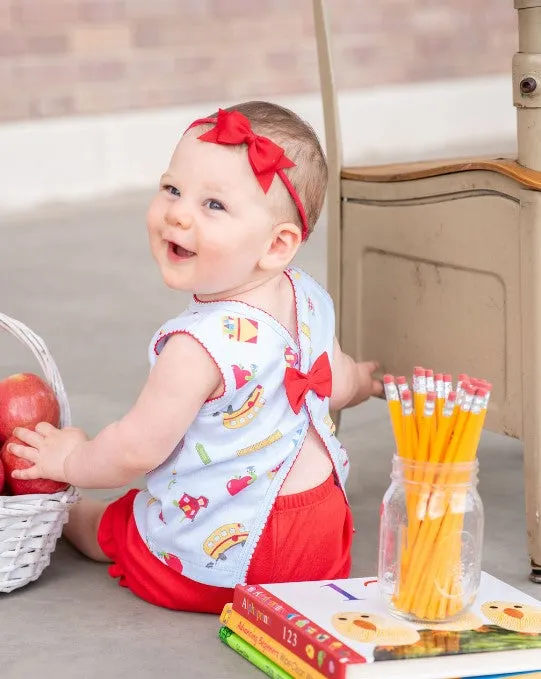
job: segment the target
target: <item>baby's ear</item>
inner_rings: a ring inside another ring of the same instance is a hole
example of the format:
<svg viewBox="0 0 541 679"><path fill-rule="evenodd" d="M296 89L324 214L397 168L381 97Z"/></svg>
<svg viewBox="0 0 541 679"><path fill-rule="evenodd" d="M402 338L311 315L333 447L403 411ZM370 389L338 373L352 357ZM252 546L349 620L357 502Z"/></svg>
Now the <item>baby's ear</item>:
<svg viewBox="0 0 541 679"><path fill-rule="evenodd" d="M301 230L297 225L289 222L283 222L275 226L272 231L271 238L268 242L268 246L266 251L260 259L260 266L263 270L284 269L288 266L295 256L302 241Z"/></svg>

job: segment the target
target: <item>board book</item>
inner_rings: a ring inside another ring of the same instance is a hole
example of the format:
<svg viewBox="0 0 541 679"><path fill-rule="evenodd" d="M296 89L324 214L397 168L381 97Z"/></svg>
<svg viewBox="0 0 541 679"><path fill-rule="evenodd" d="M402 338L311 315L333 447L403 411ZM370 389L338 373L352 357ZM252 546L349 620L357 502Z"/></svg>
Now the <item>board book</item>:
<svg viewBox="0 0 541 679"><path fill-rule="evenodd" d="M477 598L469 612L451 623L428 625L413 624L392 616L381 598L375 577L343 580L255 585L236 585L232 605L232 611L303 663L306 679L310 668L315 678L354 679L365 677L444 679L502 673L517 673L541 669L541 602L494 577L483 572ZM227 619L222 619L223 624L229 626Z"/></svg>
<svg viewBox="0 0 541 679"><path fill-rule="evenodd" d="M272 679L295 679L295 676L288 673L280 666L271 660L226 626L222 626L219 630L219 637L222 642ZM533 672L479 676L467 678L461 677L457 677L452 679L541 679L541 671L537 672Z"/></svg>

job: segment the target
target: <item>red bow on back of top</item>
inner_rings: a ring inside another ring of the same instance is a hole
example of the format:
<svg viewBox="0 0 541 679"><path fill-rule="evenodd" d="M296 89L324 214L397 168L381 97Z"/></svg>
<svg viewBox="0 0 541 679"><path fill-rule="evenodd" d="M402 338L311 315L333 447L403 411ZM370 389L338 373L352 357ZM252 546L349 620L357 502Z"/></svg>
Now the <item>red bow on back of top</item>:
<svg viewBox="0 0 541 679"><path fill-rule="evenodd" d="M303 373L298 369L290 367L286 368L285 376L284 380L286 392L289 402L294 412L298 414L304 402L307 392L312 390L321 398L330 397L332 392L332 374L328 354L324 351L314 363L308 373Z"/></svg>
<svg viewBox="0 0 541 679"><path fill-rule="evenodd" d="M237 111L227 112L219 108L215 127L200 136L201 140L215 143L237 145L244 143L248 148L248 158L258 181L265 193L269 190L276 172L280 169L292 167L296 164L286 157L283 149L268 138L257 135L253 132L249 121L244 115Z"/></svg>

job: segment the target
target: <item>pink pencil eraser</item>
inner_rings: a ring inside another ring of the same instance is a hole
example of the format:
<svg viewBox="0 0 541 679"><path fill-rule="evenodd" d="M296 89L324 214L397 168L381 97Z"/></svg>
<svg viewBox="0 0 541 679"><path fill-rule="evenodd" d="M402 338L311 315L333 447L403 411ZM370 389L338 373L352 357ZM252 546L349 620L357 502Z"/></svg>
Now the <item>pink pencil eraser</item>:
<svg viewBox="0 0 541 679"><path fill-rule="evenodd" d="M406 377L404 376L398 376L396 379L397 384L398 384L402 385L407 383Z"/></svg>
<svg viewBox="0 0 541 679"><path fill-rule="evenodd" d="M387 375L384 375L383 380L384 384L391 384L395 381L393 376L389 374L385 374Z"/></svg>
<svg viewBox="0 0 541 679"><path fill-rule="evenodd" d="M465 390L467 394L471 395L475 395L476 391L476 387L470 383L469 382L465 384L467 385L463 385L463 389Z"/></svg>
<svg viewBox="0 0 541 679"><path fill-rule="evenodd" d="M427 369L425 372L426 376L429 377L433 377L434 375L434 373L432 369Z"/></svg>
<svg viewBox="0 0 541 679"><path fill-rule="evenodd" d="M430 402L435 402L436 397L436 393L432 391L428 391L426 396L426 400Z"/></svg>
<svg viewBox="0 0 541 679"><path fill-rule="evenodd" d="M417 376L425 376L425 369L419 366L414 368L414 375Z"/></svg>
<svg viewBox="0 0 541 679"><path fill-rule="evenodd" d="M452 375L450 374L444 374L443 377L444 382L452 382Z"/></svg>
<svg viewBox="0 0 541 679"><path fill-rule="evenodd" d="M480 397L484 398L487 396L488 392L489 391L485 388L478 388L476 392L476 395Z"/></svg>
<svg viewBox="0 0 541 679"><path fill-rule="evenodd" d="M441 373L435 373L434 376L435 381L443 381L443 374Z"/></svg>
<svg viewBox="0 0 541 679"><path fill-rule="evenodd" d="M409 389L405 389L403 393L403 399L406 400L410 400L411 398L411 392Z"/></svg>
<svg viewBox="0 0 541 679"><path fill-rule="evenodd" d="M458 375L458 380L462 382L463 381L469 381L469 379L468 375L463 373Z"/></svg>
<svg viewBox="0 0 541 679"><path fill-rule="evenodd" d="M457 396L456 392L452 391L448 393L447 400L450 401L456 401Z"/></svg>

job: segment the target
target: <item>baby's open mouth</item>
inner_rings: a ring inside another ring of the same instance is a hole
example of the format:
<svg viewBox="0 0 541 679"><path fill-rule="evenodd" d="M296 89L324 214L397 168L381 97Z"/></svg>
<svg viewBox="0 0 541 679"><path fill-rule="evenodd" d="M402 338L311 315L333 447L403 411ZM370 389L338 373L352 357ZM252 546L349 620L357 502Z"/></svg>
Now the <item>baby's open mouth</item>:
<svg viewBox="0 0 541 679"><path fill-rule="evenodd" d="M195 255L195 253L175 243L169 242L169 249L172 254L179 258L185 259L191 257Z"/></svg>

